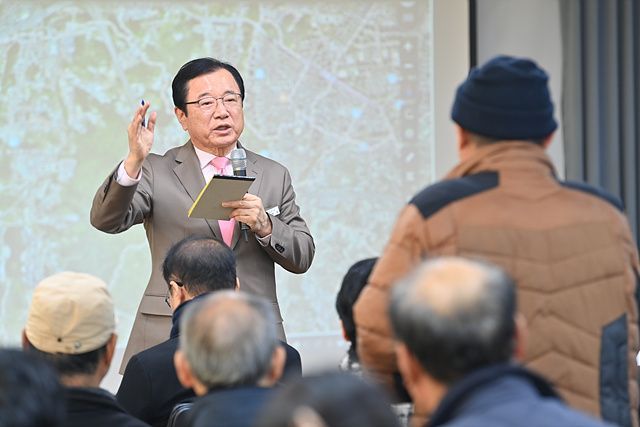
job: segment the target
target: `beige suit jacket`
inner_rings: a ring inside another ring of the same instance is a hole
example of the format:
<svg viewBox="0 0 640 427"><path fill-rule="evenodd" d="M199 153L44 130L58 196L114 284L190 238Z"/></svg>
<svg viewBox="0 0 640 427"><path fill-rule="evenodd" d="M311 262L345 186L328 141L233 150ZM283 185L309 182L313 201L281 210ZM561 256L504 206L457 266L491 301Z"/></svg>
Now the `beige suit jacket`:
<svg viewBox="0 0 640 427"><path fill-rule="evenodd" d="M187 212L206 183L191 141L168 151L163 155L150 154L143 164L141 180L136 186L124 187L116 182L114 170L99 188L93 200L90 217L92 226L107 233L120 233L139 223L144 224L152 258L152 272L137 313L121 367L121 372L131 356L168 338L171 325L171 311L164 301L168 286L163 280L161 268L166 252L173 244L190 235L214 236L222 240L218 221L187 217ZM256 177L248 192L261 197L265 210L278 207L279 215L269 214L273 227L270 244L264 247L249 230L249 242L244 241L236 223L231 246L237 260L237 272L243 290L265 297L273 302L281 337L284 341L284 331L276 294L275 263L294 273L305 273L310 266L315 252L314 241L295 201L295 195L288 170L276 162L247 150L247 175Z"/></svg>

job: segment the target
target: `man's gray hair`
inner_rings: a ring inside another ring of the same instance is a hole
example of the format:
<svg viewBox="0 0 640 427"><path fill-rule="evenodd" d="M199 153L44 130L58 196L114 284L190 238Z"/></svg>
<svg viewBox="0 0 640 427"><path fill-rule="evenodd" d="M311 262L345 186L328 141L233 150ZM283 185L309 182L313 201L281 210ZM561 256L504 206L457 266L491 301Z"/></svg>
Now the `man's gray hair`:
<svg viewBox="0 0 640 427"><path fill-rule="evenodd" d="M185 354L194 375L201 383L210 389L214 387L244 385L256 385L270 370L272 355L278 344L275 317L272 304L262 298L241 292L225 291L218 291L198 301L194 301L186 310L181 321L180 348Z"/></svg>
<svg viewBox="0 0 640 427"><path fill-rule="evenodd" d="M483 262L451 257L427 261L394 287L391 298L390 315L393 330L398 340L404 343L428 374L448 385L474 370L490 364L508 362L512 355L514 344L516 299L513 280L502 270L496 266Z"/></svg>

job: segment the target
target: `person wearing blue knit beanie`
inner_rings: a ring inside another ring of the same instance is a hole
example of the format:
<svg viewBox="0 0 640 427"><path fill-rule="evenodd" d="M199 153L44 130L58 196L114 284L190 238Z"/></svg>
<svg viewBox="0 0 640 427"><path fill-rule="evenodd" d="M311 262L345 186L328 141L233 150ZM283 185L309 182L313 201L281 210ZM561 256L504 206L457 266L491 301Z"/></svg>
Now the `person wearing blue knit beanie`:
<svg viewBox="0 0 640 427"><path fill-rule="evenodd" d="M498 55L481 67L473 69L466 80L458 87L451 113L452 120L466 130L491 139L522 140L541 141L553 134L557 127L557 123L554 118L554 108L548 88L548 77L545 71L538 67L536 63L530 60Z"/></svg>
<svg viewBox="0 0 640 427"><path fill-rule="evenodd" d="M470 425L569 426L551 418L540 424L543 414L534 409L547 398L537 384L511 374L488 374L481 368L492 364L495 345L474 334L490 325L459 324L455 333L441 335L441 341L431 342L423 335L402 338L405 345L423 350L424 358L408 358L398 352L387 313L390 291L424 259L443 255L468 257L496 264L515 279L518 308L527 324L527 333L513 338L519 344L513 356L527 369L549 381L568 405L617 425L638 427L639 395L635 357L638 351L638 306L636 284L640 271L636 246L620 201L602 190L583 183L560 180L546 151L558 126L548 86L548 74L531 59L499 55L472 71L457 89L450 116L455 124L459 162L442 180L421 190L402 210L386 246L354 308L359 358L364 370L394 390L394 379L401 370L405 388L413 399L416 422L435 414L430 425ZM412 322L428 321L429 314L417 311ZM465 301L461 300L460 319L472 319L473 312L464 313ZM410 296L418 306L421 298L438 297L419 294ZM529 416L516 408L529 408ZM472 342L478 342L478 348L469 348ZM456 277L440 277L451 282Z"/></svg>

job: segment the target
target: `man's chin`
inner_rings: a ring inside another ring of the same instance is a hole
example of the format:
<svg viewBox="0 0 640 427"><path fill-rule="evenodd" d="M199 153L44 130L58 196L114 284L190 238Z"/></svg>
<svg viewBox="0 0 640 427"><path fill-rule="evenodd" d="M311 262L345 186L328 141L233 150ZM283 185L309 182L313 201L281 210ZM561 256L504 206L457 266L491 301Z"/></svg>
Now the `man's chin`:
<svg viewBox="0 0 640 427"><path fill-rule="evenodd" d="M222 151L226 154L228 152L236 145L237 138L233 137L234 138L230 138L222 140L218 139L214 140L209 140L204 144L193 142L195 146L199 149L216 155Z"/></svg>

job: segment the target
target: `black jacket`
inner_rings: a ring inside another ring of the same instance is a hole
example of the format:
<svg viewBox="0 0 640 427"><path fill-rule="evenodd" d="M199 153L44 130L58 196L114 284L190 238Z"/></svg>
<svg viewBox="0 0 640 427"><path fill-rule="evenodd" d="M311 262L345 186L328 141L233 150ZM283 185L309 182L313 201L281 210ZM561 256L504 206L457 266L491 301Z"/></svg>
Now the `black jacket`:
<svg viewBox="0 0 640 427"><path fill-rule="evenodd" d="M127 413L117 402L112 394L103 389L97 388L65 387L66 402L67 408L67 421L64 427L111 427L115 426L122 427L148 427L148 425Z"/></svg>
<svg viewBox="0 0 640 427"><path fill-rule="evenodd" d="M250 427L254 425L258 415L272 395L274 389L250 386L210 391L208 394L197 399L194 404L189 417L189 427Z"/></svg>
<svg viewBox="0 0 640 427"><path fill-rule="evenodd" d="M125 370L121 384L117 393L117 401L131 414L155 427L166 427L171 411L176 404L194 399L195 395L191 389L186 389L179 383L173 362L173 357L179 343L179 325L181 316L188 304L201 296L181 304L175 311L172 319L173 325L169 340L150 348L135 355L130 359ZM285 369L283 379L301 377L301 361L299 353L292 347L287 344L283 343L287 353Z"/></svg>

